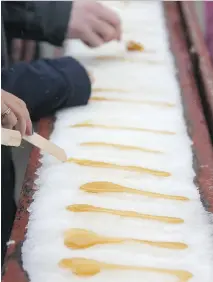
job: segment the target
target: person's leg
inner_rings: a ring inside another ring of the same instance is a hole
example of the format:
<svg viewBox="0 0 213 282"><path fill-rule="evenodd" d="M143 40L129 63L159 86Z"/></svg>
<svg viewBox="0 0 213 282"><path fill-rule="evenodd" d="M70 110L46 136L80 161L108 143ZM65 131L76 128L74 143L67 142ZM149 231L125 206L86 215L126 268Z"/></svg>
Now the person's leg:
<svg viewBox="0 0 213 282"><path fill-rule="evenodd" d="M24 100L28 108L33 121L45 116L54 114L56 110L68 107L86 105L90 96L91 90L91 85L90 80L86 71L76 60L70 57L66 57L58 59L44 59L35 61L29 64L24 62L18 63L14 65L8 70L4 70L2 73L2 88Z"/></svg>
<svg viewBox="0 0 213 282"><path fill-rule="evenodd" d="M6 253L6 244L10 237L10 234L12 227L15 215L16 209L15 202L13 197L14 193L15 177L13 164L11 155L11 151L9 147L3 146L1 146L1 224L1 264L3 265L5 253Z"/></svg>

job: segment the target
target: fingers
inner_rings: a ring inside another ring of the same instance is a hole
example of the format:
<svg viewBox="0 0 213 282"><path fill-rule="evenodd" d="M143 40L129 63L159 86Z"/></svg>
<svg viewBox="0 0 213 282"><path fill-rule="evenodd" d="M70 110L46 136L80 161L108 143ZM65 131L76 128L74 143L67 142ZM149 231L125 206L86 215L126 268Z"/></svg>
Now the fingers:
<svg viewBox="0 0 213 282"><path fill-rule="evenodd" d="M29 136L33 134L33 128L32 123L30 119L28 119L26 125L26 135L30 135Z"/></svg>
<svg viewBox="0 0 213 282"><path fill-rule="evenodd" d="M121 22L119 16L112 10L107 7L102 6L104 5L99 4L99 13L98 15L101 20L102 20L102 24L104 21L109 27L110 25L112 30L113 29L114 36L113 39L115 39L120 40L121 36Z"/></svg>
<svg viewBox="0 0 213 282"><path fill-rule="evenodd" d="M95 1L91 1L74 1L71 19L69 24L69 28L67 34L69 38L76 38L80 39L84 42L91 47L96 47L100 46L105 43L114 40L121 40L121 22L119 16L112 10L106 7L102 4Z"/></svg>
<svg viewBox="0 0 213 282"><path fill-rule="evenodd" d="M20 131L21 135L24 136L26 132L26 121L23 117L19 117L17 121L17 123L15 127L16 130Z"/></svg>
<svg viewBox="0 0 213 282"><path fill-rule="evenodd" d="M17 119L13 112L11 111L10 113L3 118L1 122L3 127L8 129L12 129L16 126L17 122Z"/></svg>
<svg viewBox="0 0 213 282"><path fill-rule="evenodd" d="M26 119L26 117L23 113L19 113L22 111L16 110L16 114L11 111L7 116L6 115L2 121L2 125L4 128L11 129L15 129L19 131L23 137L25 134L30 135L32 135L33 132L32 127L32 123L30 119Z"/></svg>
<svg viewBox="0 0 213 282"><path fill-rule="evenodd" d="M28 111L26 105L23 101L19 100L18 99L17 103L14 104L16 105L12 105L11 108L15 115L17 119L17 123L15 127L19 132L20 130L20 132L22 136L25 135L27 127L27 121L30 120L29 112ZM32 131L32 128L31 129Z"/></svg>
<svg viewBox="0 0 213 282"><path fill-rule="evenodd" d="M31 135L32 133L32 125L28 109L27 109L26 105L22 100L11 94L7 92L2 90L1 95L2 93L2 100L4 103L7 110L8 106L11 110L11 113L9 114L5 117L6 121L3 121L5 127L10 128L16 127L14 128L21 132L22 137L24 134ZM2 111L4 110L3 108Z"/></svg>
<svg viewBox="0 0 213 282"><path fill-rule="evenodd" d="M3 127L8 129L12 129L16 126L17 122L17 118L16 117L10 108L10 112L7 114L2 118L1 119L1 123ZM3 114L7 111L9 107L4 103L3 99L2 98L1 105L1 114Z"/></svg>
<svg viewBox="0 0 213 282"><path fill-rule="evenodd" d="M122 27L120 23L116 28L117 34L116 40L121 41L122 37Z"/></svg>
<svg viewBox="0 0 213 282"><path fill-rule="evenodd" d="M17 98L18 99L17 103L20 105L23 115L26 119L26 120L30 120L30 115L25 102Z"/></svg>
<svg viewBox="0 0 213 282"><path fill-rule="evenodd" d="M93 29L90 29L88 28L83 39L84 43L91 47L97 47L101 46L104 42L104 41L101 37L101 36L94 32Z"/></svg>
<svg viewBox="0 0 213 282"><path fill-rule="evenodd" d="M92 20L92 24L93 30L102 40L104 42L109 42L117 38L117 32L111 25L106 22L94 17Z"/></svg>
<svg viewBox="0 0 213 282"><path fill-rule="evenodd" d="M99 19L95 17L92 17L90 20L90 25L85 32L83 41L89 46L92 47L98 47L102 45L107 42L109 42L113 40L119 40L120 38L120 32L119 32L111 25L106 22Z"/></svg>

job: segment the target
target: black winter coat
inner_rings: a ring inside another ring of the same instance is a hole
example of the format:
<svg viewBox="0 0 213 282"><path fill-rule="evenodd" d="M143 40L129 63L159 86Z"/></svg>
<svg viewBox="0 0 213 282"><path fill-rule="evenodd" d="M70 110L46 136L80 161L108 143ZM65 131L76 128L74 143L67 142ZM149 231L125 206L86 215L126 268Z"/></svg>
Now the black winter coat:
<svg viewBox="0 0 213 282"><path fill-rule="evenodd" d="M2 34L1 38L2 50L1 54L2 58L2 67L8 62L7 45L7 38L17 38L29 40L41 41L45 41L56 46L61 46L65 38L72 7L72 1L1 1L2 16L2 29L1 27Z"/></svg>
<svg viewBox="0 0 213 282"><path fill-rule="evenodd" d="M2 57L2 89L14 94L26 103L32 117L36 120L51 114L57 110L66 107L83 105L87 104L91 91L91 83L86 71L76 60L70 57L66 57L58 60L38 60L30 64L22 62L8 68L7 39L12 38L28 39L38 41L45 41L57 46L61 46L64 41L71 12L72 2L54 1L39 2L37 1L21 2L11 1L1 1L2 13L2 34L1 38L2 44L2 49L1 53ZM13 197L14 189L14 170L9 147L1 146L1 181L2 223L1 258L3 263L4 256L6 251L6 243L9 239L10 234L15 214L16 208Z"/></svg>

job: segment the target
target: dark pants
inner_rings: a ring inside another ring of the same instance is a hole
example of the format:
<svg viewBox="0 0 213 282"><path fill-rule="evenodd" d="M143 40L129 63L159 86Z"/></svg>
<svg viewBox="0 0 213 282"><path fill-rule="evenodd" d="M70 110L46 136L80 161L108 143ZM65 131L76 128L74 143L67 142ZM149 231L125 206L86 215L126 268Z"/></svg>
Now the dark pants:
<svg viewBox="0 0 213 282"><path fill-rule="evenodd" d="M14 66L7 70L2 70L2 88L24 100L29 110L32 120L36 121L43 117L54 114L56 110L68 107L86 105L90 96L91 88L90 82L87 74L84 68L75 60L71 58L65 57L64 58L52 60L39 60L30 64L22 62L14 65ZM6 243L9 239L12 226L16 209L14 199L14 171L11 156L10 148L2 146L2 151L1 168L2 178L1 182L2 196L1 200L2 206L2 239L1 243L2 251L1 256L3 261L6 249Z"/></svg>
<svg viewBox="0 0 213 282"><path fill-rule="evenodd" d="M15 177L13 164L11 156L11 151L9 147L1 146L1 262L3 265L3 261L6 249L6 243L8 240L10 235L11 229L15 214L16 210L16 207L14 199L14 187Z"/></svg>

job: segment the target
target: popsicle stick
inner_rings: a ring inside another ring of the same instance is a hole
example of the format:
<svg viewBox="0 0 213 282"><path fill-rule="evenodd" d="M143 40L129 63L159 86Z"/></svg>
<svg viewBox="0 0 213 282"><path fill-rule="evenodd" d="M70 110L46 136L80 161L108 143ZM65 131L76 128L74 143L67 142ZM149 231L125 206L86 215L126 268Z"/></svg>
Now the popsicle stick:
<svg viewBox="0 0 213 282"><path fill-rule="evenodd" d="M16 147L20 146L22 139L20 132L15 130L11 130L3 128L1 128L1 145L9 146L13 146Z"/></svg>
<svg viewBox="0 0 213 282"><path fill-rule="evenodd" d="M32 134L34 135L28 136L24 136L23 139L39 148L49 154L53 156L59 160L63 162L64 162L68 159L64 150L48 140L41 136L36 133Z"/></svg>

